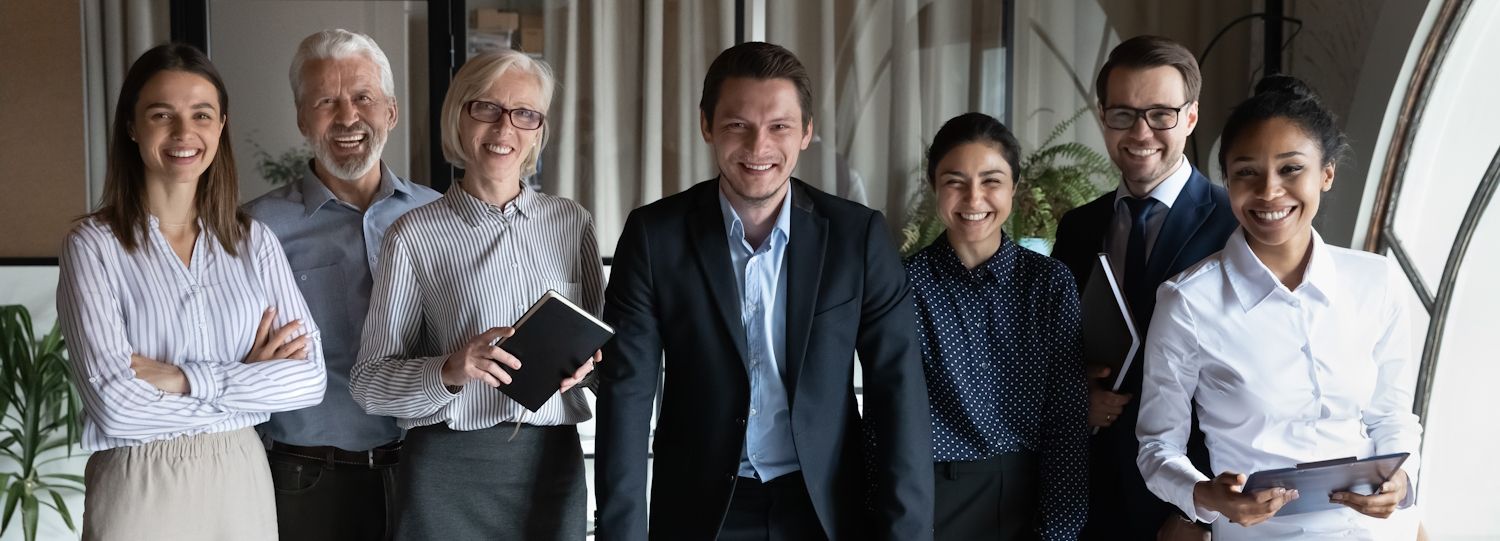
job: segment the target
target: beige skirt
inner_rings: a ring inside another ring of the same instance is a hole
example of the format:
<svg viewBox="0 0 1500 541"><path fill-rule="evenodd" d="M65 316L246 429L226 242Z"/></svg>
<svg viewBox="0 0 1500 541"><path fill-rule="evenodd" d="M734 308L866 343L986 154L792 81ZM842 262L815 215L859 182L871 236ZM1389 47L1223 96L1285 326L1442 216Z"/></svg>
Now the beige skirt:
<svg viewBox="0 0 1500 541"><path fill-rule="evenodd" d="M278 539L273 487L263 445L251 427L227 432L186 436L137 446L111 449L91 454L85 470L86 491L82 538L86 541L104 540L203 541L253 541Z"/></svg>

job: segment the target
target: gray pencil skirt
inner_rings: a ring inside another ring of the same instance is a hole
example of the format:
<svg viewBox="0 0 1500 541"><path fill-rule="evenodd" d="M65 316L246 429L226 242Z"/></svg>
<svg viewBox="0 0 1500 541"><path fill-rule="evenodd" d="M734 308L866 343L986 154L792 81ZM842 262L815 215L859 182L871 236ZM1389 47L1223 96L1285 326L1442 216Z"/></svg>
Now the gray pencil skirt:
<svg viewBox="0 0 1500 541"><path fill-rule="evenodd" d="M511 440L514 424L505 424L475 431L456 431L440 425L410 429L402 448L396 539L404 541L453 540L581 540L585 538L587 497L583 459L577 429L572 425L549 427L523 425Z"/></svg>

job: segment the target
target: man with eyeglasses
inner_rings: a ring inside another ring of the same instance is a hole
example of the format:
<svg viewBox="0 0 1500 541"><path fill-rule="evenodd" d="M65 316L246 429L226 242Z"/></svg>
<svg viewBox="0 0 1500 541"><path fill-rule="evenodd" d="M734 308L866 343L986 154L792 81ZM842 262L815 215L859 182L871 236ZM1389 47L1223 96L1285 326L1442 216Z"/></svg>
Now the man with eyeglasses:
<svg viewBox="0 0 1500 541"><path fill-rule="evenodd" d="M1198 120L1201 73L1192 53L1171 39L1142 35L1121 43L1111 53L1096 82L1108 155L1122 173L1118 188L1065 214L1059 224L1053 256L1068 265L1082 291L1100 252L1108 253L1139 332L1144 339L1154 310L1157 285L1222 248L1237 225L1222 187L1216 186L1188 162L1182 151ZM1105 386L1115 379L1106 367L1090 367L1090 425L1099 429L1091 442L1089 518L1082 539L1184 539L1207 538L1207 530L1195 526L1149 491L1135 463L1137 454L1136 425L1144 362L1138 352L1117 393ZM1208 470L1207 451L1195 426L1188 453L1200 470Z"/></svg>
<svg viewBox="0 0 1500 541"><path fill-rule="evenodd" d="M270 444L268 455L276 496L279 535L282 540L374 540L391 538L397 465L403 433L392 417L366 415L347 391L373 284L372 276L386 228L406 212L441 197L434 190L400 178L380 160L384 145L399 116L389 61L376 43L365 35L334 28L313 34L300 43L289 72L299 128L316 156L305 165L302 177L246 204L243 210L272 229L282 244L299 287L321 332L328 374L328 390L321 405L274 415L258 428Z"/></svg>

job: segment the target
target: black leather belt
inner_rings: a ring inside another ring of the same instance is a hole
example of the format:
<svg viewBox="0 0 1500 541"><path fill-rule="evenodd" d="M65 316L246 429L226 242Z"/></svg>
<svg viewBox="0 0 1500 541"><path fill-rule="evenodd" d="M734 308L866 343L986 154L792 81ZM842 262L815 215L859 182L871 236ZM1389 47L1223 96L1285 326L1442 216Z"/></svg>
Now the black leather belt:
<svg viewBox="0 0 1500 541"><path fill-rule="evenodd" d="M276 442L272 444L271 451L281 454L336 464L364 466L369 468L394 466L398 464L401 442L397 441L366 451L351 451L331 446L299 446Z"/></svg>

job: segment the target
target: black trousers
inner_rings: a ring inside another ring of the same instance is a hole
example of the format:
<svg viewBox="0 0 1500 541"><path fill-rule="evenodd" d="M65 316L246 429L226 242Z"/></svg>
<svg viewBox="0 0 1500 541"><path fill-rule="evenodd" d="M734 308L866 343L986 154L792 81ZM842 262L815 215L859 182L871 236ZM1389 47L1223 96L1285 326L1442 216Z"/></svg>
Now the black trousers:
<svg viewBox="0 0 1500 541"><path fill-rule="evenodd" d="M756 479L743 477L737 479L731 501L718 537L719 541L767 541L824 540L826 536L817 517L800 472L793 472L763 483Z"/></svg>
<svg viewBox="0 0 1500 541"><path fill-rule="evenodd" d="M1033 453L1009 453L980 461L935 463L935 506L934 510L935 540L979 540L984 539L1013 541L1038 539L1039 513L1041 498L1038 457Z"/></svg>
<svg viewBox="0 0 1500 541"><path fill-rule="evenodd" d="M391 539L395 516L394 507L397 477L395 465L377 466L346 464L268 451L267 456L274 484L279 538L283 541L381 541Z"/></svg>

